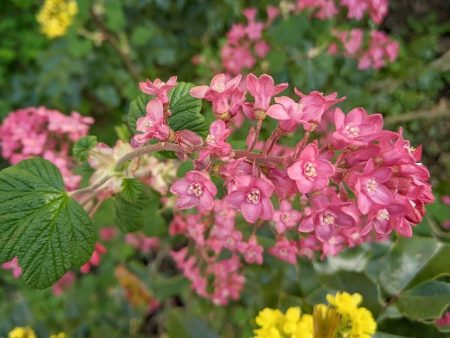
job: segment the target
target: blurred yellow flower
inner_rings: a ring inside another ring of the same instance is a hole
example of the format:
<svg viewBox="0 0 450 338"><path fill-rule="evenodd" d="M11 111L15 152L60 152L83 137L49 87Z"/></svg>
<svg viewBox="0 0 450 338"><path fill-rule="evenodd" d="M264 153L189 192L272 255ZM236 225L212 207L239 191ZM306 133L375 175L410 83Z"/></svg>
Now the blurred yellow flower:
<svg viewBox="0 0 450 338"><path fill-rule="evenodd" d="M32 328L28 327L17 327L8 333L8 338L36 338L36 335Z"/></svg>
<svg viewBox="0 0 450 338"><path fill-rule="evenodd" d="M313 324L311 315L301 315L301 309L298 307L290 307L284 315L280 310L267 308L263 309L256 318L256 324L261 328L254 330L255 338L282 338L286 337L293 338L313 338Z"/></svg>
<svg viewBox="0 0 450 338"><path fill-rule="evenodd" d="M313 315L305 314L302 315L300 307L290 307L284 315L280 310L267 308L260 311L255 321L258 327L254 332L255 334L254 338L333 338L337 337L350 338L370 338L376 332L376 323L370 311L365 308L357 306L362 302L362 296L359 294L351 294L344 292L339 292L335 295L327 295L328 305L323 304L319 304L314 307Z"/></svg>
<svg viewBox="0 0 450 338"><path fill-rule="evenodd" d="M68 334L67 336L64 332L59 332L61 333L51 335L49 338L68 338Z"/></svg>
<svg viewBox="0 0 450 338"><path fill-rule="evenodd" d="M78 3L74 0L46 0L40 11L37 15L37 20L41 27L41 31L49 38L55 38L64 35L69 26L71 25L74 18L78 11Z"/></svg>

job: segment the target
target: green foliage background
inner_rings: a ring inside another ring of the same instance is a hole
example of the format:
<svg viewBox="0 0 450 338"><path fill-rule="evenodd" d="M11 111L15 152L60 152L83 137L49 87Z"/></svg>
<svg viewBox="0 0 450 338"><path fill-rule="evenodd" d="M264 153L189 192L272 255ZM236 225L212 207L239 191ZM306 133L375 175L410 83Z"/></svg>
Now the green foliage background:
<svg viewBox="0 0 450 338"><path fill-rule="evenodd" d="M397 61L380 71L357 71L355 62L322 53L313 59L305 57L307 51L326 42L333 22L314 21L303 15L278 20L265 35L273 47L265 61L256 67L255 72L270 72L278 82L286 81L303 90L337 91L348 98L341 106L346 110L361 105L371 112L383 112L388 128L402 126L413 145L424 144L424 161L431 169L437 202L429 208L424 222L415 229L416 237L408 240L394 239L392 243L367 245L321 262L300 261L296 269L267 256L263 266L246 269L247 285L241 300L226 307L216 307L192 294L186 280L181 277L167 256L169 248L180 244L180 239L168 237L167 223L171 218L170 212L161 208L158 195L154 193L141 220L144 234L162 237L163 245L159 253L145 255L124 244L124 234L107 245L108 252L93 273L77 278L77 283L60 297L54 297L51 290L35 291L24 285L22 279L14 280L8 271L0 271L0 337L6 336L13 326L31 325L41 337L64 330L74 337L137 337L164 336L180 338L219 337L251 337L253 319L259 310L267 306L285 308L294 304L310 311L315 303L324 301L325 293L340 290L362 293L365 304L378 319L380 332L377 337L446 337L450 334L436 328L432 321L450 305L450 233L439 226L450 217L449 207L440 202L439 197L450 193L450 122L449 113L450 53L450 22L441 3L430 1L425 9L417 10L417 1L392 1L391 13L382 27L400 41L400 54ZM4 0L0 4L0 119L19 107L44 105L68 113L73 110L97 119L92 132L101 141L112 144L116 138L115 126L127 125L126 111L138 93L137 81L147 78L166 78L177 74L180 81L209 83L212 67L205 65L194 66L190 60L198 54L217 66L220 62L218 55L226 32L233 22L242 21L242 8L255 5L262 10L272 1L214 0L78 0L79 12L74 23L64 37L50 41L40 33L35 16L42 2L30 0ZM146 309L132 307L114 276L114 268L119 263L124 264L147 285L151 293L163 303L163 307L150 315ZM115 223L114 201L104 204L92 220L96 230ZM235 138L244 138L248 129L246 124Z"/></svg>

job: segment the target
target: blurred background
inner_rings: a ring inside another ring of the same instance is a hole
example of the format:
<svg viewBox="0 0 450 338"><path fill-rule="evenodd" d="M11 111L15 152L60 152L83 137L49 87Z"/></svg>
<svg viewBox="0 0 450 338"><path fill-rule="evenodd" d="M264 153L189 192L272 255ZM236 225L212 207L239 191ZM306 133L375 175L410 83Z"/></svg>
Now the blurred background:
<svg viewBox="0 0 450 338"><path fill-rule="evenodd" d="M138 81L159 78L166 80L174 74L181 81L203 84L209 83L213 73L231 71L226 52L230 28L237 23L247 23L244 8L256 7L259 20L266 23L262 38L269 48L255 56L250 66L242 66L241 72L270 73L277 82L287 82L305 92L317 90L327 93L335 91L348 99L340 105L346 111L361 105L370 113L381 112L385 118L386 128L396 130L401 126L413 146L423 144L423 161L430 169L437 202L430 207L428 223L417 227L418 234L450 238L450 231L441 225L450 218L449 208L440 198L450 194L450 1L390 0L387 16L379 24L367 19L351 20L344 13L325 20L314 16L308 11L291 11L296 1L187 0L76 0L76 11L66 19L66 29L49 28L38 18L45 5L44 1L28 0L1 0L0 5L0 121L13 111L30 106L44 106L68 114L74 111L96 119L89 132L111 146L116 139L127 134L126 116L130 103L139 93ZM186 280L177 272L168 256L171 241L168 237L167 215L161 209L156 197L143 234L124 235L103 229L113 225L112 205L105 203L93 217L104 244L100 264L87 273L74 272L70 280L50 290L37 291L27 288L20 279L14 278L12 269L0 269L0 337L6 337L14 326L32 326L41 338L62 330L72 337L250 337L253 328L252 319L261 307L276 304L307 303L302 295L310 293L317 270L328 276L342 261L355 262L366 252L387 249L365 247L345 254L336 261L319 263L321 270L306 261L297 269L268 258L268 264L248 270L247 283L242 299L225 307L217 307L193 294ZM376 67L362 67L354 57L329 50L332 43L340 46L333 31L361 28L368 34L377 29L398 43L398 56ZM402 319L394 325L405 329L400 333L413 337L421 325ZM267 6L277 7L280 13L272 22L266 13ZM335 288L338 280L322 278L323 288ZM423 337L443 337L447 335L430 328ZM58 1L46 1L54 3L47 16L58 15ZM299 287L298 270L311 277ZM1 160L1 168L9 165L6 158ZM370 282L370 280L356 278L354 282ZM355 279L345 274L342 278Z"/></svg>

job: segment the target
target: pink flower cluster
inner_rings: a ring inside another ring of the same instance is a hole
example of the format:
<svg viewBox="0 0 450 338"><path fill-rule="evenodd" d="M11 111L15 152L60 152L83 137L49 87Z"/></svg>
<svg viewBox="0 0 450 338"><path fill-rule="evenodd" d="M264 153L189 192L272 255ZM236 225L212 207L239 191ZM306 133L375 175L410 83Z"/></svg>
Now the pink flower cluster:
<svg viewBox="0 0 450 338"><path fill-rule="evenodd" d="M55 164L60 170L63 176L67 188L71 190L77 188L81 180L81 176L74 174L73 169L75 163L71 156L72 145L79 139L87 134L90 126L93 122L92 117L84 117L76 112L72 112L70 116L65 115L55 110L51 110L44 107L29 107L12 112L8 115L0 126L0 143L2 156L11 163L15 164L25 159L36 156L41 156Z"/></svg>
<svg viewBox="0 0 450 338"><path fill-rule="evenodd" d="M374 23L379 24L383 21L387 14L388 10L388 0L312 0L297 0L295 11L302 11L308 9L314 11L314 16L322 20L329 19L335 16L339 13L338 5L346 9L347 11L347 16L349 19L362 20L366 14L367 14Z"/></svg>
<svg viewBox="0 0 450 338"><path fill-rule="evenodd" d="M248 8L243 11L248 24L235 23L227 34L227 39L221 50L222 67L230 74L236 75L246 70L251 71L258 62L262 61L270 50L270 44L263 37L264 31L269 28L280 13L280 8L270 6L266 8L267 16L266 22L256 21L257 13L256 8ZM388 62L392 62L397 58L398 50L398 43L381 31L374 31L370 33L370 40L367 47L363 42L365 33L361 28L333 33L343 45L343 55L359 60L358 69L364 69L373 68L377 69L381 68ZM288 12L295 16L306 11L312 12L312 16L320 20L328 20L336 16L344 9L347 13L348 19L363 20L366 15L376 24L380 24L388 13L388 0L299 0L288 8ZM329 49L330 54L336 55L340 49L338 44L332 43Z"/></svg>
<svg viewBox="0 0 450 338"><path fill-rule="evenodd" d="M191 94L211 102L216 121L212 123L206 143L195 147L189 154L198 153L194 168L172 184L170 190L177 198L176 205L178 209L169 230L170 235L182 235L189 239L191 245L173 253L177 266L191 282L195 292L219 305L238 298L245 281L242 270L244 264L263 264L265 252L291 264L295 264L299 256L313 258L317 252L321 257L339 254L343 249L371 241L386 240L392 232L411 238L413 226L420 222L425 212L425 204L433 201L428 169L420 163L421 148L414 148L403 137L402 129L396 132L383 130L383 117L379 114L369 114L362 108L355 108L347 114L334 106L343 100L334 93L327 95L315 91L307 94L294 89L298 97L276 96L286 89L287 84L276 85L271 77L265 74L259 77L250 74L244 80L241 75L232 80L234 85L228 87L224 75L214 77L224 79L218 87L214 81L210 86L193 87ZM260 126L266 118L273 118L279 123L270 137L258 143L260 128L253 129L252 142L247 142L247 149L232 149L227 139L233 133L230 124L237 116L229 112L232 107ZM262 245L259 235L267 234L266 227L273 233L271 246ZM286 136L298 137L295 146L287 146L279 142ZM236 91L240 97L238 109L234 106ZM197 213L182 214L183 209L194 209ZM209 92L220 93L212 95L204 94Z"/></svg>
<svg viewBox="0 0 450 338"><path fill-rule="evenodd" d="M245 69L249 70L253 68L257 61L264 59L270 49L270 47L263 37L263 33L267 27L271 25L273 21L279 14L279 9L270 5L267 9L267 22L257 21L257 8L248 8L244 10L244 15L247 20L247 24L233 24L227 35L227 40L221 50L222 63L225 69L231 74L239 74Z"/></svg>
<svg viewBox="0 0 450 338"><path fill-rule="evenodd" d="M392 39L386 34L380 31L371 31L369 38L368 47L364 49L364 33L362 29L355 28L349 31L333 32L339 41L339 44L335 43L331 44L328 50L329 53L333 55L339 54L341 49L344 56L357 60L358 60L358 69L368 69L370 68L379 69L383 67L388 63L395 61L398 55L399 50L399 46L398 42Z"/></svg>

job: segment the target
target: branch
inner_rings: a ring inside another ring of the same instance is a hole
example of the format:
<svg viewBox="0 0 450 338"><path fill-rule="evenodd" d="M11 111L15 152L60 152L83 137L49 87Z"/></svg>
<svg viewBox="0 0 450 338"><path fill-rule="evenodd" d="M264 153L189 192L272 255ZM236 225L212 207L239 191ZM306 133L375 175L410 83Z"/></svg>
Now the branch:
<svg viewBox="0 0 450 338"><path fill-rule="evenodd" d="M442 117L450 117L450 110L449 103L446 99L442 98L437 105L428 109L423 109L414 111L396 116L389 116L384 119L386 124L395 124L401 122L405 122L414 120L419 119L430 119Z"/></svg>
<svg viewBox="0 0 450 338"><path fill-rule="evenodd" d="M114 176L109 175L104 177L101 180L85 188L78 189L68 193L69 196L72 197L82 194L86 193L93 192L98 188L108 181L109 179L113 177Z"/></svg>

